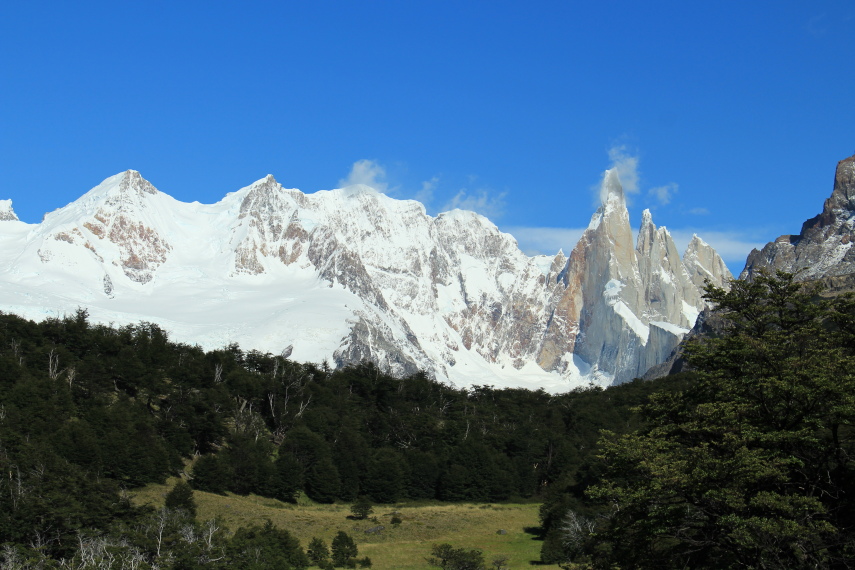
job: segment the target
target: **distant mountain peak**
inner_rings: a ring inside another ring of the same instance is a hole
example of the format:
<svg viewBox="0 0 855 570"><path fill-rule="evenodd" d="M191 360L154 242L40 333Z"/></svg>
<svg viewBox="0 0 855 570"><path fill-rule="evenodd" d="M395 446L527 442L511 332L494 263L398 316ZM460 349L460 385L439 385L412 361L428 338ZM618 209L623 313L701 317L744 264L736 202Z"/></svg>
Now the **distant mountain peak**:
<svg viewBox="0 0 855 570"><path fill-rule="evenodd" d="M4 200L0 200L0 221L19 221L18 217L14 211L12 205L12 200L8 199Z"/></svg>
<svg viewBox="0 0 855 570"><path fill-rule="evenodd" d="M158 192L156 188L147 180L143 178L139 172L135 170L127 170L119 175L121 178L120 191L134 191L147 194L157 194Z"/></svg>

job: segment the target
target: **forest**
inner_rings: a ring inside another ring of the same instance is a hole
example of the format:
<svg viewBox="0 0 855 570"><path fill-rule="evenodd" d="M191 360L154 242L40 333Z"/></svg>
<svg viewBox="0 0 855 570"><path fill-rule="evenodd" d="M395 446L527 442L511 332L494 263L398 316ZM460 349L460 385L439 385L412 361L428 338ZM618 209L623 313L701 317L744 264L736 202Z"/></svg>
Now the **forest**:
<svg viewBox="0 0 855 570"><path fill-rule="evenodd" d="M262 521L248 528L228 529L216 521L198 521L176 486L172 508L134 507L127 491L180 475L194 489L216 493L255 494L292 503L302 493L317 502L486 501L534 500L542 502L542 561L580 568L847 567L853 557L853 461L855 302L851 298L821 299L816 291L782 274L707 292L726 324L721 335L695 342L686 349L695 371L652 381L638 380L606 389L591 387L560 394L485 386L459 389L420 375L395 379L368 362L338 370L232 346L212 351L171 341L165 331L150 322L120 328L90 323L86 311L37 323L0 313L0 559L8 568L193 568L200 567L303 568L316 562L291 535ZM339 565L357 565L355 556L339 557Z"/></svg>

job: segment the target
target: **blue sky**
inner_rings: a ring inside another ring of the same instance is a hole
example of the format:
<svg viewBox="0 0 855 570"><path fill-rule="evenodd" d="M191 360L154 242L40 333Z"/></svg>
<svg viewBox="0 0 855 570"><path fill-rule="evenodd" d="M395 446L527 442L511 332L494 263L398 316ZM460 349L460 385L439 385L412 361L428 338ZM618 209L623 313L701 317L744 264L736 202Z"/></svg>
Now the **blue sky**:
<svg viewBox="0 0 855 570"><path fill-rule="evenodd" d="M734 271L741 269L749 249L785 233L797 233L803 220L818 213L830 191L836 161L855 153L855 0L676 2L536 2L362 1L356 2L4 2L0 12L0 198L12 198L17 215L29 223L75 199L108 176L130 168L138 170L159 189L183 201L213 202L271 172L283 185L308 192L333 188L347 181L365 181L395 197L421 199L431 214L456 206L475 209L515 235L528 252L569 251L595 209L597 183L604 168L620 166L630 189L630 214L636 226L645 207L684 244L694 231L718 248Z"/></svg>

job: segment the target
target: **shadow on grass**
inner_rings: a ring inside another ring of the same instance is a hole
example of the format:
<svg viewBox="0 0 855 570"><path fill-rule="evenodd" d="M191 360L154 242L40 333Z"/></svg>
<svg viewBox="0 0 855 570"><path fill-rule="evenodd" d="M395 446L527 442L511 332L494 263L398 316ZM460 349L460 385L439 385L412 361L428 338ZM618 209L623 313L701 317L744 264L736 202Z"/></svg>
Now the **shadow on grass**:
<svg viewBox="0 0 855 570"><path fill-rule="evenodd" d="M531 540L540 541L544 541L544 533L542 527L538 526L528 526L523 528L523 531L527 534L531 535ZM535 566L542 566L546 565L542 561L538 560L530 560L528 565Z"/></svg>

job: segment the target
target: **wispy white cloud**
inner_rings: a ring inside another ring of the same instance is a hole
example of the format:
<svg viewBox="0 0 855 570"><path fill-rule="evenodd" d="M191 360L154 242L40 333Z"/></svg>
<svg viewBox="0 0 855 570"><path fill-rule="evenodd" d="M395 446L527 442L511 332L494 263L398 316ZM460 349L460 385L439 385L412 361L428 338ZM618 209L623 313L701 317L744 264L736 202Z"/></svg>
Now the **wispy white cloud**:
<svg viewBox="0 0 855 570"><path fill-rule="evenodd" d="M667 205L671 200L674 194L678 193L678 185L675 183L670 183L665 185L652 188L648 191L648 195L654 198L662 205Z"/></svg>
<svg viewBox="0 0 855 570"><path fill-rule="evenodd" d="M379 163L365 158L354 163L347 178L339 180L338 185L342 187L358 184L369 186L379 192L386 193L389 189L386 179L386 170Z"/></svg>
<svg viewBox="0 0 855 570"><path fill-rule="evenodd" d="M609 149L608 153L611 164L610 168L616 169L625 193L635 193L639 192L639 173L638 169L639 157L628 152L626 145L616 145Z"/></svg>
<svg viewBox="0 0 855 570"><path fill-rule="evenodd" d="M525 227L521 226L502 227L502 230L513 235L522 251L528 256L541 255L554 255L560 250L569 255L586 228Z"/></svg>
<svg viewBox="0 0 855 570"><path fill-rule="evenodd" d="M479 189L472 193L464 187L441 208L441 212L455 209L472 210L494 221L502 216L504 212L506 192L496 195L492 195L487 189Z"/></svg>
<svg viewBox="0 0 855 570"><path fill-rule="evenodd" d="M608 150L608 154L610 162L609 170L616 170L622 187L629 203L629 194L635 194L639 192L639 173L638 168L639 160L638 156L629 153L625 145L614 145ZM604 178L596 185L591 187L595 198L592 205L597 208L607 200L608 189L604 183Z"/></svg>
<svg viewBox="0 0 855 570"><path fill-rule="evenodd" d="M414 195L414 199L421 202L427 206L432 203L434 196L434 191L439 183L439 176L433 176L430 180L422 182L420 190Z"/></svg>

